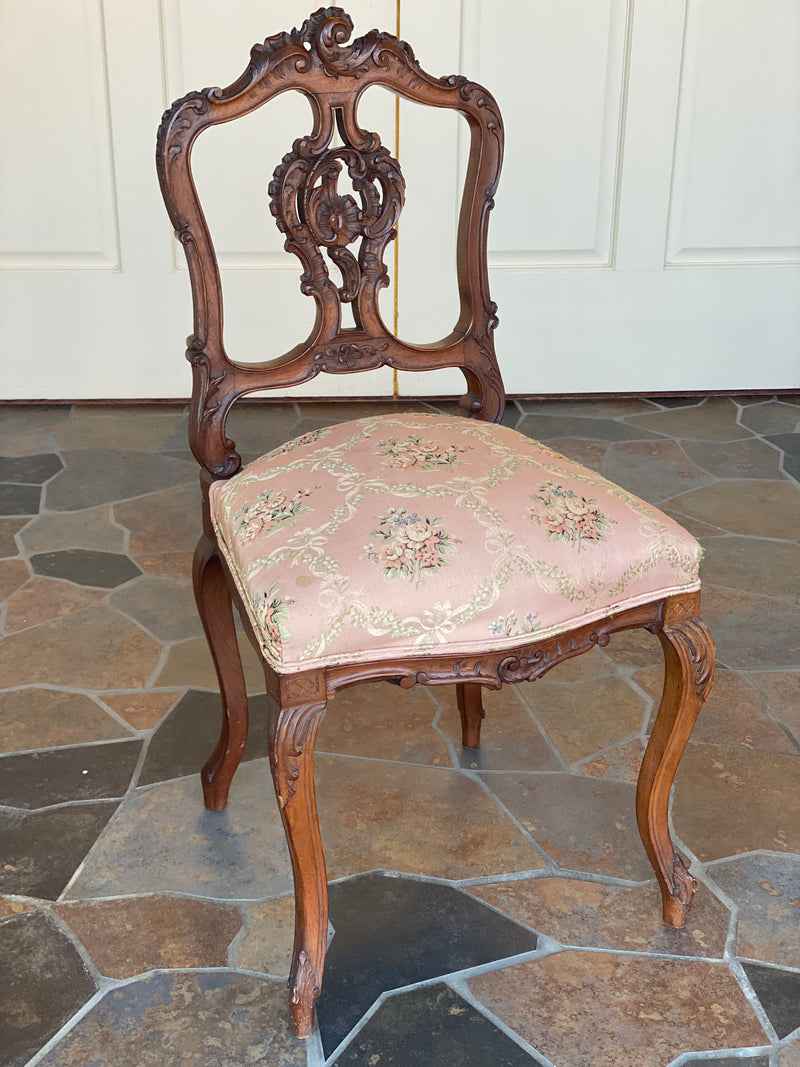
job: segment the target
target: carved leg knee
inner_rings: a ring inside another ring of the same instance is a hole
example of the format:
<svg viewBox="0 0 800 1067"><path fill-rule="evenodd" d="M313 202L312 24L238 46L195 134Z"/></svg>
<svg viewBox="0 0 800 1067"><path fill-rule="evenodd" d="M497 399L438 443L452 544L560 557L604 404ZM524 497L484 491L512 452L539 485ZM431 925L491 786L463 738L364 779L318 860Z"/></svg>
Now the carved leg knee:
<svg viewBox="0 0 800 1067"><path fill-rule="evenodd" d="M220 688L223 714L221 732L217 745L201 772L205 806L211 810L220 811L225 808L232 779L243 755L248 733L248 712L246 688L233 616L232 599L216 544L204 534L195 551L193 571L194 592L199 612L214 663Z"/></svg>
<svg viewBox="0 0 800 1067"><path fill-rule="evenodd" d="M710 634L702 621L696 615L676 619L658 633L665 655L665 676L662 700L639 774L636 806L638 826L643 843L658 880L662 895L664 921L675 928L682 928L697 885L673 847L668 826L668 807L670 791L680 761L700 709L709 694L713 675L714 647Z"/></svg>

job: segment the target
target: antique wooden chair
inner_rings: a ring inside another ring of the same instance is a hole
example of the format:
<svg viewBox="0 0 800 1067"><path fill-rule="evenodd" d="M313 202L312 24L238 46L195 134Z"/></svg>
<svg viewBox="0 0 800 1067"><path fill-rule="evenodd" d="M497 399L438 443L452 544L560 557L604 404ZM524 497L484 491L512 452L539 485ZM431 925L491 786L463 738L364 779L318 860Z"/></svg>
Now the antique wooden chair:
<svg viewBox="0 0 800 1067"><path fill-rule="evenodd" d="M375 30L349 44L352 20L339 8L317 10L301 27L254 46L248 68L233 85L190 93L166 111L157 138L157 167L164 200L189 264L195 320L187 351L194 378L189 431L192 451L201 466L204 531L193 562L196 598L218 674L224 712L221 739L201 774L206 806L221 811L245 744L249 711L232 615L233 598L263 659L267 689L276 702L270 725L270 762L294 872L297 915L289 999L298 1037L309 1035L322 978L327 932L326 873L316 807L313 767L315 733L328 697L347 686L383 678L404 686L455 684L466 748L479 745L482 688L537 678L561 661L607 643L613 632L642 626L660 637L667 666L663 696L639 775L636 804L639 832L661 889L664 921L682 927L696 884L673 847L668 828L668 798L679 760L713 676L713 643L699 616L698 544L668 517L587 469L500 424L505 396L492 342L497 310L488 293L487 229L503 155L503 126L496 102L487 90L459 75L437 79L422 70L408 44ZM316 301L316 320L308 339L278 358L255 365L230 360L223 345L221 288L215 252L192 178L191 149L202 130L247 114L290 89L308 98L315 121L279 164L269 188L270 209L302 267L301 290ZM404 182L398 161L358 121L358 98L375 83L417 103L460 111L470 127L471 147L458 229L457 262L460 314L449 336L425 346L406 344L388 330L379 313L377 294L388 282L383 257L404 203ZM371 416L303 435L243 468L225 421L236 399L262 388L281 389L323 373L351 373L384 365L410 371L459 366L466 380L462 416L406 414ZM341 304L351 304L355 327L342 327ZM341 287L331 279L323 251L342 273ZM339 189L346 173L355 195Z"/></svg>

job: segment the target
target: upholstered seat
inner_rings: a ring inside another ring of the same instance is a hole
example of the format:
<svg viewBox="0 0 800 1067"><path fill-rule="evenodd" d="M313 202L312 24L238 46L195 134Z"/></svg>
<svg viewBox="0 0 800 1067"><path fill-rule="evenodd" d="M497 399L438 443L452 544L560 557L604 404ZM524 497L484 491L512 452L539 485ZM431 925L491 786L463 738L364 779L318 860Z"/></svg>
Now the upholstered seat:
<svg viewBox="0 0 800 1067"><path fill-rule="evenodd" d="M445 651L468 654L511 648L526 639L542 639L652 600L698 589L699 545L669 517L591 471L515 431L496 425L444 415L390 415L363 419L315 431L290 442L249 465L235 477L211 485L210 506L217 537L267 660L281 672Z"/></svg>

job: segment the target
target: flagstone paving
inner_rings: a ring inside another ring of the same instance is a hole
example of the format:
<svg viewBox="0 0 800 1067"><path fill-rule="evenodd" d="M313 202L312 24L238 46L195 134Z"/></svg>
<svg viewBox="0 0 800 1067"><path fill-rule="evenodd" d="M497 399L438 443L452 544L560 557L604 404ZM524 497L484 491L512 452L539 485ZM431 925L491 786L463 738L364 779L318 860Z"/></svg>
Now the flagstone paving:
<svg viewBox="0 0 800 1067"><path fill-rule="evenodd" d="M800 1067L800 396L515 401L503 421L558 448L678 516L704 544L704 614L717 640L720 670L678 773L672 818L677 843L701 885L684 931L662 925L659 894L635 828L634 783L663 684L663 659L657 637L633 631L554 669L544 680L486 693L482 746L463 750L454 692L371 683L344 691L330 702L318 736L317 789L331 890L331 940L317 1032L307 1044L292 1038L285 985L294 933L291 869L266 757L268 708L259 661L240 633L251 704L251 734L226 813L205 811L197 772L216 742L220 718L216 678L193 603L190 557L200 531L199 493L182 406L12 406L0 421L0 645L0 1066L272 1064L277 1066L518 1067L662 1067L698 1064ZM428 404L299 402L243 405L228 426L246 459L315 427L384 410L438 410Z"/></svg>

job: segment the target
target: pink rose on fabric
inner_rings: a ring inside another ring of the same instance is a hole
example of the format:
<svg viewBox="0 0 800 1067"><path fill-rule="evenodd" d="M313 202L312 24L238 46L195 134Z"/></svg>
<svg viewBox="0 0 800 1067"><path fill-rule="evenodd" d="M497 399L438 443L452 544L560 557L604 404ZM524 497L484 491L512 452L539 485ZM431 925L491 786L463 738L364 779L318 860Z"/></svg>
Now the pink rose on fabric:
<svg viewBox="0 0 800 1067"><path fill-rule="evenodd" d="M527 510L528 517L546 529L548 539L566 542L580 551L584 543L602 542L610 531L615 520L608 518L598 509L596 499L582 497L573 490L551 481L539 486L539 493L531 498L544 508L540 511L536 503Z"/></svg>
<svg viewBox="0 0 800 1067"><path fill-rule="evenodd" d="M363 557L383 565L385 578L402 577L413 580L418 586L425 573L444 567L449 557L455 552L455 545L460 541L441 528L441 520L425 518L415 513L409 513L404 509L391 508L381 518L379 527L371 532L373 536L378 538L384 543L380 549L368 544Z"/></svg>

